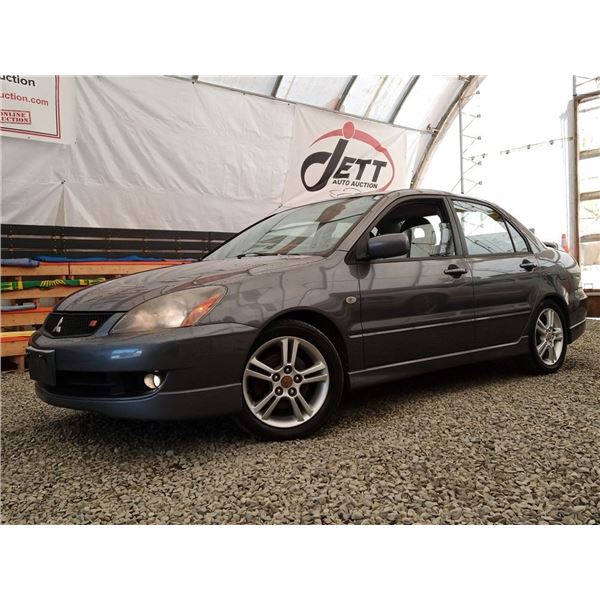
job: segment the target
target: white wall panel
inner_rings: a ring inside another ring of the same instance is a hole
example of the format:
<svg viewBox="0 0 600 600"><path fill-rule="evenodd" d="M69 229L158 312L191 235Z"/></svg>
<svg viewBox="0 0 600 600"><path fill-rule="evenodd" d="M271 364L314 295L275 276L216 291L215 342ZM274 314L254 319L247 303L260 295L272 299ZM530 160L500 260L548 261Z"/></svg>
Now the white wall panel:
<svg viewBox="0 0 600 600"><path fill-rule="evenodd" d="M70 145L54 145L41 142L2 138L2 223L79 226L236 231L281 207L294 137L296 105L204 84L164 77L93 77L76 77L76 142ZM395 156L399 173L407 173L415 159L411 152ZM385 125L377 125L395 137L402 131ZM396 185L408 185L402 178Z"/></svg>

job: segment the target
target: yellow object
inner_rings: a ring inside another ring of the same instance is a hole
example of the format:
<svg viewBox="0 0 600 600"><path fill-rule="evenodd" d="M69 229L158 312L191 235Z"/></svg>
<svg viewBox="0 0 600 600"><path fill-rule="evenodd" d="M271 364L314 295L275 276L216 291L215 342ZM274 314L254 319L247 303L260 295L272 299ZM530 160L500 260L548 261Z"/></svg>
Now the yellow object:
<svg viewBox="0 0 600 600"><path fill-rule="evenodd" d="M14 337L31 336L34 332L35 334L35 330L28 330L26 331L6 331L0 332L0 339Z"/></svg>

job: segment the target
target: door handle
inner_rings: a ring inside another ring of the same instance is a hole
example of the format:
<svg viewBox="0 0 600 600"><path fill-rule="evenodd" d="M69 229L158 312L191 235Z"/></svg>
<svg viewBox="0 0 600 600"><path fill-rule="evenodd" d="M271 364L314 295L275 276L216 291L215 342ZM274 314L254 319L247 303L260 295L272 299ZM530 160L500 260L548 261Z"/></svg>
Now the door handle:
<svg viewBox="0 0 600 600"><path fill-rule="evenodd" d="M529 271L533 270L536 266L536 264L528 260L529 259L524 259L519 266L527 271Z"/></svg>
<svg viewBox="0 0 600 600"><path fill-rule="evenodd" d="M460 267L454 264L450 264L444 271L444 273L450 275L454 277L460 277L460 276L468 273L467 269L463 267Z"/></svg>

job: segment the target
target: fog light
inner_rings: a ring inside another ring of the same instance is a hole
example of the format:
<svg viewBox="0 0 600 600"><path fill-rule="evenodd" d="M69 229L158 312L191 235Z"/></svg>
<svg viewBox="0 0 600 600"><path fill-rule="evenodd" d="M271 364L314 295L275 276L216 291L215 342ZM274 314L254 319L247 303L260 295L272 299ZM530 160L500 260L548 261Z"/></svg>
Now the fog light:
<svg viewBox="0 0 600 600"><path fill-rule="evenodd" d="M162 384L162 380L159 374L155 373L147 373L144 378L144 382L147 387L151 389L156 389Z"/></svg>

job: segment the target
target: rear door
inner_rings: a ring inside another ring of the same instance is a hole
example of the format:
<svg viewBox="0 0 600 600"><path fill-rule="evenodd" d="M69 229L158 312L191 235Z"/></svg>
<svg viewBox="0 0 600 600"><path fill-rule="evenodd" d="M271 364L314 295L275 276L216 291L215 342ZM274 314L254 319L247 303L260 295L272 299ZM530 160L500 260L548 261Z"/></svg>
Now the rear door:
<svg viewBox="0 0 600 600"><path fill-rule="evenodd" d="M476 347L486 347L517 342L525 332L529 317L534 307L539 272L537 260L527 242L514 225L493 207L477 201L453 198L452 202L456 213L473 278L475 293Z"/></svg>
<svg viewBox="0 0 600 600"><path fill-rule="evenodd" d="M467 350L474 347L474 296L472 276L462 252L462 248L446 202L442 197L420 197L416 199L403 199L394 205L376 221L365 235L373 236L390 233L406 233L411 241L410 251L407 256L361 262L358 267L361 297L362 333L366 368L420 360Z"/></svg>

